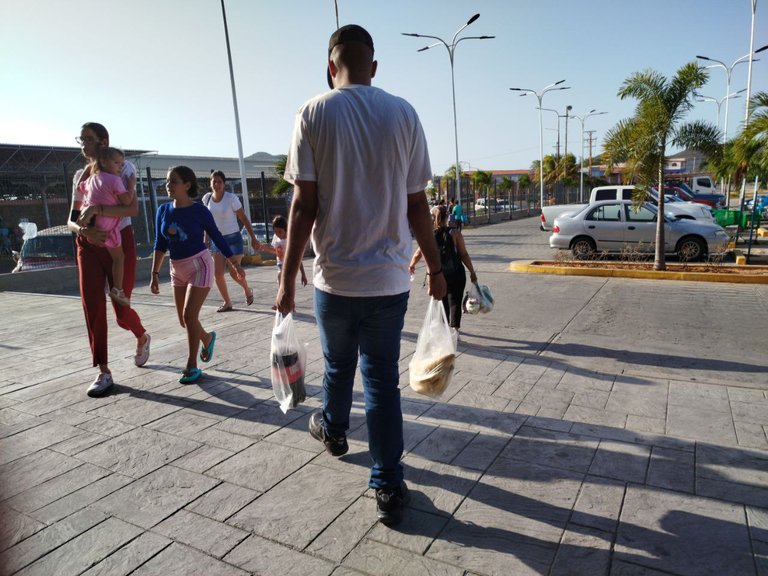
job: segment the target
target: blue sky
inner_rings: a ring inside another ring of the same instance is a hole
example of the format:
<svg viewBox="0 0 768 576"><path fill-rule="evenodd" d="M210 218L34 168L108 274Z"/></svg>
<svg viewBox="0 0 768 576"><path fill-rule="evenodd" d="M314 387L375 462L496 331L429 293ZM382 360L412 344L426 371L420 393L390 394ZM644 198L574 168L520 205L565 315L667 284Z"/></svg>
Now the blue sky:
<svg viewBox="0 0 768 576"><path fill-rule="evenodd" d="M373 84L409 100L419 112L428 138L434 173L442 173L455 161L449 58L443 47L417 53L428 41L402 36L401 31L428 34L448 39L476 12L482 15L462 35L495 35L493 40L462 42L454 53L460 160L475 169L526 169L539 155L539 130L535 96L519 97L510 87L540 88L564 78L570 90L547 93L543 106L582 115L594 108L609 113L587 119L585 129L595 131L597 153L604 135L616 122L631 115L635 103L617 99L617 89L630 74L650 68L669 76L699 53L730 64L749 51L752 0L387 0L338 0L340 22L365 25L374 38L379 69ZM0 143L71 146L83 121L98 120L108 126L115 146L174 154L235 157L237 145L224 37L219 0L3 0L0 4ZM287 151L295 112L305 99L325 90L326 41L335 27L334 0L226 0L245 155L260 151L281 155ZM768 0L757 0L755 48L768 44ZM752 93L768 90L768 50L753 67ZM725 71L715 68L702 94L720 99L726 94ZM553 152L557 137L555 113L544 112L544 154ZM735 133L744 116L744 97L730 101L729 134ZM716 104L704 101L689 116L716 123ZM732 92L746 87L748 66L740 63L732 73ZM580 153L580 124L569 122L568 149Z"/></svg>

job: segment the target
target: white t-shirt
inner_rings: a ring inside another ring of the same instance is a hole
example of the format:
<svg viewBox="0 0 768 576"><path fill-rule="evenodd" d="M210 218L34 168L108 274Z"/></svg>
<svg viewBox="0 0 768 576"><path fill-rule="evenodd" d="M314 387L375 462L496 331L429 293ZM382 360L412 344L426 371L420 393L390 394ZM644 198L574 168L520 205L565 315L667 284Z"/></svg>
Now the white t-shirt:
<svg viewBox="0 0 768 576"><path fill-rule="evenodd" d="M230 192L225 192L221 201L217 202L212 198L212 193L208 193L204 195L202 201L212 214L217 227L223 236L240 232L236 212L242 208L242 204L236 195Z"/></svg>
<svg viewBox="0 0 768 576"><path fill-rule="evenodd" d="M129 180L132 176L136 176L137 172L135 165L126 160L123 166L120 177L125 188L129 191ZM76 171L73 180L73 196L74 200L82 204L84 201L84 194L79 190L78 183L82 174L85 169L80 169ZM130 225L131 225L131 218L126 216L121 219L117 229L121 230Z"/></svg>
<svg viewBox="0 0 768 576"><path fill-rule="evenodd" d="M291 183L300 180L317 182L318 211L312 232L312 244L316 255L313 272L313 282L316 288L333 294L362 297L400 294L410 290L409 262L412 250L412 241L407 218L407 195L424 191L432 175L426 141L417 113L407 101L372 86L351 85L322 94L306 102L297 113L284 176Z"/></svg>
<svg viewBox="0 0 768 576"><path fill-rule="evenodd" d="M278 238L277 236L273 236L271 244L275 249L276 253L276 260L278 264L282 264L284 259L285 254L285 250L287 246L287 238L283 239Z"/></svg>

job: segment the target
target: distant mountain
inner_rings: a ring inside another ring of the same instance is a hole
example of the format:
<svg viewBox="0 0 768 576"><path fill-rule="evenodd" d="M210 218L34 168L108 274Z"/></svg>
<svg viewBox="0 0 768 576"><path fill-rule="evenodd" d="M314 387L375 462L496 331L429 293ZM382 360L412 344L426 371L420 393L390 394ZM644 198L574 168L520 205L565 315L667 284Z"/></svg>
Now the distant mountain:
<svg viewBox="0 0 768 576"><path fill-rule="evenodd" d="M276 155L273 155L266 152L261 152L261 151L253 154L244 158L244 160L263 163L270 163L274 164L280 156Z"/></svg>

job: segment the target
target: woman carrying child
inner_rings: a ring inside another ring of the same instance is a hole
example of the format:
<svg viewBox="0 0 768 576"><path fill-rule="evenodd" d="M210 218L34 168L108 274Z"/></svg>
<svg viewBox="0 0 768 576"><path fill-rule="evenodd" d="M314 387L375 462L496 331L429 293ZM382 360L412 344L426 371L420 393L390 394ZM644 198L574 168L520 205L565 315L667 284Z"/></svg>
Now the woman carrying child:
<svg viewBox="0 0 768 576"><path fill-rule="evenodd" d="M91 222L85 221L82 214L77 223L83 226L93 225L107 234L104 244L112 259L112 275L113 285L108 294L114 301L123 306L130 307L130 300L126 295L123 287L125 258L119 229L120 217L103 215L103 206L130 206L132 199L120 177L124 162L124 153L117 148L104 147L99 150L97 158L91 166L91 174L87 180L79 183L79 189L84 198L83 207L98 206L100 213Z"/></svg>
<svg viewBox="0 0 768 576"><path fill-rule="evenodd" d="M71 213L66 226L77 236L76 241L80 291L94 367L98 365L99 373L87 389L87 395L95 397L105 395L114 383L108 363L108 345L106 299L104 293L105 284L114 285L112 276L113 264L111 255L104 246L107 233L99 228L79 225L78 220L89 222L95 215L121 217L119 228L124 256L123 279L123 288L126 298L130 298L134 286L136 267L136 249L131 218L139 212L135 191L136 181L136 167L127 161L122 164L121 180L131 199L130 204L109 206L98 204L84 206L84 196L80 189L80 184L88 179L91 173L91 164L75 173L73 183ZM146 331L137 312L132 308L112 302L118 326L133 333L136 339L135 365L140 367L147 363L150 353L150 336ZM101 148L109 147L109 133L104 125L94 122L88 122L81 127L80 134L76 139L81 148L82 154L90 163L95 161Z"/></svg>

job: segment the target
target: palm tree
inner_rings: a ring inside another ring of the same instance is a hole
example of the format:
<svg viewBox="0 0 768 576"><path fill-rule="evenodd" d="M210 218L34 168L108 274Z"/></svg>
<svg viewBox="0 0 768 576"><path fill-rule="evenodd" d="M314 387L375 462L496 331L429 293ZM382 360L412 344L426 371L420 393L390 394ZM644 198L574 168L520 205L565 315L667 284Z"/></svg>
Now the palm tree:
<svg viewBox="0 0 768 576"><path fill-rule="evenodd" d="M444 176L445 177L449 179L454 180L456 179L456 165L452 165L445 171ZM459 168L459 176L463 176L463 171L462 173L460 166Z"/></svg>
<svg viewBox="0 0 768 576"><path fill-rule="evenodd" d="M499 191L503 194L508 196L513 187L513 183L511 178L507 176L503 176L498 186Z"/></svg>
<svg viewBox="0 0 768 576"><path fill-rule="evenodd" d="M570 153L560 158L557 164L558 179L561 180L564 185L571 186L575 184L578 180L578 171L575 154Z"/></svg>
<svg viewBox="0 0 768 576"><path fill-rule="evenodd" d="M478 169L474 173L472 178L476 188L482 193L486 195L492 181L493 176L491 172L487 172Z"/></svg>
<svg viewBox="0 0 768 576"><path fill-rule="evenodd" d="M621 121L607 133L604 147L609 166L622 161L626 163L625 178L629 180L636 179L639 186L638 203L644 190L657 183L659 191L664 191L664 169L667 147L672 146L698 149L710 155L718 150L718 130L713 126L704 122L682 123L683 118L693 107L693 101L697 91L708 79L707 71L693 62L682 66L671 80L652 70L636 73L627 78L619 90L618 95L621 99L634 98L638 101L634 117ZM655 248L654 270L666 270L664 246L664 193L659 195Z"/></svg>
<svg viewBox="0 0 768 576"><path fill-rule="evenodd" d="M559 179L558 166L558 158L554 155L549 154L544 157L544 180L551 188L556 184Z"/></svg>
<svg viewBox="0 0 768 576"><path fill-rule="evenodd" d="M749 122L745 129L732 142L730 158L732 165L735 169L734 178L739 181L742 177L758 177L762 183L768 178L768 92L758 92L751 101Z"/></svg>
<svg viewBox="0 0 768 576"><path fill-rule="evenodd" d="M451 165L444 173L444 177L446 190L446 196L448 196L448 180L455 182L456 178L457 171L455 165ZM458 173L459 177L463 177L463 173L459 165ZM455 196L455 187L454 192L451 196Z"/></svg>
<svg viewBox="0 0 768 576"><path fill-rule="evenodd" d="M286 167L287 159L287 155L280 155L274 164L275 171L279 178L273 187L271 192L273 196L280 196L292 190L292 185L284 179L284 175Z"/></svg>

